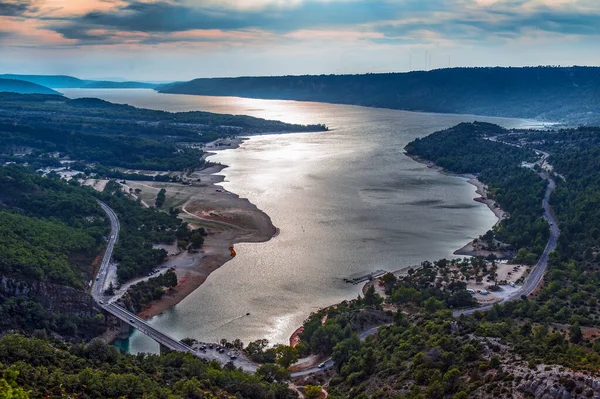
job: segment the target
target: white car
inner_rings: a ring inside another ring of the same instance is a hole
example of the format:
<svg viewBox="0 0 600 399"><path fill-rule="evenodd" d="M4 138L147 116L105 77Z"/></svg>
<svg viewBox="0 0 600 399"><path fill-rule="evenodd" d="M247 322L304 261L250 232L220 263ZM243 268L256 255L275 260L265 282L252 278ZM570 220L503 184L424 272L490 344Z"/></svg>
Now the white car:
<svg viewBox="0 0 600 399"><path fill-rule="evenodd" d="M325 363L323 362L324 363L320 363L317 367L321 369L325 367Z"/></svg>

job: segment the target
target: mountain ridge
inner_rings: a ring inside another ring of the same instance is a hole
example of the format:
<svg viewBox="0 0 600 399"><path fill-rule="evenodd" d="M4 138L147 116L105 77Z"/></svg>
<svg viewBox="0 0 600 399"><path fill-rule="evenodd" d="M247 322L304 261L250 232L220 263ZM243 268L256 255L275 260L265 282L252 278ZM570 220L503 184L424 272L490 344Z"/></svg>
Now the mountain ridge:
<svg viewBox="0 0 600 399"><path fill-rule="evenodd" d="M599 99L600 87L600 67L573 67L465 68L453 68L410 72L349 75L317 75L262 77L216 78L203 78L163 86L157 90L162 93L229 96L335 103L412 111L484 115L489 116L525 118L586 125L600 123Z"/></svg>
<svg viewBox="0 0 600 399"><path fill-rule="evenodd" d="M57 89L66 88L145 88L152 89L160 85L151 83L131 81L117 81L101 80L81 79L67 75L32 75L10 74L0 74L0 79L14 79L33 83Z"/></svg>

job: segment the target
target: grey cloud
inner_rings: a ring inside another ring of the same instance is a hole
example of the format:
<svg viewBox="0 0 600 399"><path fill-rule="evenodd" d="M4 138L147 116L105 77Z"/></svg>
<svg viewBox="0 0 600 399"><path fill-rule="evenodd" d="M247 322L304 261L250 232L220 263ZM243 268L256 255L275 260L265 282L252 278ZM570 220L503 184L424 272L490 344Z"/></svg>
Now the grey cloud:
<svg viewBox="0 0 600 399"><path fill-rule="evenodd" d="M401 17L403 11L421 9L420 2L416 0L407 0L401 8L388 2L375 2L364 0L349 2L306 2L295 8L288 9L272 8L260 11L247 11L202 7L193 7L177 2L164 1L152 3L133 1L121 8L108 12L92 12L76 18L48 21L48 27L68 38L84 41L99 39L88 32L94 29L99 29L151 33L149 34L180 32L197 29L204 30L213 29L230 30L258 29L280 33L285 33L300 29L369 23L380 21L384 19ZM433 0L429 4L438 3L444 0Z"/></svg>
<svg viewBox="0 0 600 399"><path fill-rule="evenodd" d="M29 1L16 0L18 1L0 1L0 16L21 16L26 12L32 7L32 3Z"/></svg>
<svg viewBox="0 0 600 399"><path fill-rule="evenodd" d="M596 12L572 11L562 11L545 7L540 7L530 12L511 11L507 9L487 10L483 12L458 14L435 21L414 22L382 25L377 29L387 37L379 40L383 42L393 40L405 40L423 30L434 32L448 39L486 40L490 38L514 38L523 36L524 32L534 30L569 35L578 35L593 36L600 35L600 10Z"/></svg>
<svg viewBox="0 0 600 399"><path fill-rule="evenodd" d="M82 44L108 43L119 40L112 32L142 32L148 34L148 38L141 39L141 43L152 44L175 41L170 34L192 30L238 30L257 29L281 34L301 29L335 29L340 26L371 24L373 30L383 33L385 38L373 41L409 43L419 39L417 32L423 30L435 32L449 39L470 40L476 41L491 38L512 38L522 35L524 31L530 29L563 34L600 35L600 11L593 13L581 11L574 7L566 11L542 6L524 11L523 5L530 4L532 0L507 0L490 7L477 7L465 0L406 0L401 2L368 0L328 2L305 2L293 8L270 7L259 11L227 9L198 5L192 6L179 0L163 1L150 3L132 0L127 5L108 12L92 12L75 18L47 21L48 27L70 39L76 39ZM97 34L92 30L105 30L107 34ZM586 0L581 0L582 5L588 4ZM398 20L397 24L385 23ZM204 41L211 40L193 39L189 40Z"/></svg>

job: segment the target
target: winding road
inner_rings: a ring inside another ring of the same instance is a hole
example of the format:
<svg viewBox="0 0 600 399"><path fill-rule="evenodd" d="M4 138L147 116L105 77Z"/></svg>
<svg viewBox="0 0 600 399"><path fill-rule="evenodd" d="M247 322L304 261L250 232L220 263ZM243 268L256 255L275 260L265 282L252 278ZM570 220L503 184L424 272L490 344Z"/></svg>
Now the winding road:
<svg viewBox="0 0 600 399"><path fill-rule="evenodd" d="M547 269L549 254L556 248L560 231L551 210L549 203L550 196L556 187L555 181L545 171L540 173L540 177L548 182L542 204L544 211L544 217L548 222L550 226L550 235L546 246L540 258L523 285L511 295L499 303L519 300L523 295L528 296L535 290L540 283ZM324 363L326 367L320 368L315 367L293 373L292 377L299 376L305 376L334 366L334 363L330 357ZM458 310L453 312L453 316L457 317L463 314L468 315L479 311L483 312L492 309L493 304L478 307ZM360 341L363 341L369 336L377 333L378 329L383 326L376 326L359 334ZM537 164L543 163L549 155L545 152L538 151L544 155Z"/></svg>
<svg viewBox="0 0 600 399"><path fill-rule="evenodd" d="M554 180L545 172L541 172L540 177L548 182L544 198L542 204L544 211L544 217L548 222L550 226L550 235L546 246L540 258L520 289L516 291L508 297L496 304L519 300L523 295L528 296L534 291L541 281L547 269L549 254L556 248L560 231L552 213L549 203L550 196L556 187ZM472 314L477 311L486 311L491 309L495 304L490 304L484 306L473 308L458 310L453 312L453 316L457 317L463 314L467 315ZM548 155L544 152L544 156L540 162L544 161Z"/></svg>
<svg viewBox="0 0 600 399"><path fill-rule="evenodd" d="M92 296L101 308L153 339L163 346L175 351L188 352L207 360L217 360L223 365L232 360L225 354L219 354L216 350L204 351L198 351L150 325L145 320L130 312L111 301L112 297L104 294L108 276L115 271L110 269L117 266L111 263L112 254L119 236L120 223L117 216L113 210L102 201L98 201L100 205L108 217L111 225L111 232L97 277L92 286ZM547 269L549 254L556 248L560 231L550 209L549 199L556 186L554 180L545 172L541 172L539 176L548 182L542 205L544 210L544 217L550 225L550 236L547 244L540 258L522 287L499 303L517 300L532 293L540 283ZM323 367L314 367L291 373L293 378L309 375L333 367L335 362L329 358L323 362ZM235 362L237 367L241 367L244 371L254 373L258 369L258 365L249 360L245 355L241 354ZM479 307L459 310L452 313L454 317L471 314L478 311L486 311L492 308L493 304ZM361 341L376 333L381 326L376 326L359 334ZM544 154L539 163L544 161L548 154Z"/></svg>

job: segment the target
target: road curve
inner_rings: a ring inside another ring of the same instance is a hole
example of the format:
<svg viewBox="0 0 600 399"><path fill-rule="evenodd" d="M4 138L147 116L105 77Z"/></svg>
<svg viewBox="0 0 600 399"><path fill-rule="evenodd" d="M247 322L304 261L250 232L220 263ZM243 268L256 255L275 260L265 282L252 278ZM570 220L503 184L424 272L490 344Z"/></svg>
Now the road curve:
<svg viewBox="0 0 600 399"><path fill-rule="evenodd" d="M554 180L545 172L539 173L543 179L548 181L548 183L543 201L544 217L548 222L550 226L550 236L546 246L540 258L520 289L516 291L511 295L498 303L503 303L511 301L519 300L523 295L527 296L531 294L539 284L547 269L549 254L556 248L560 232L557 223L552 214L549 203L550 196L556 187ZM453 312L453 316L457 317L463 314L467 315L472 314L477 311L488 311L495 305L493 304L473 308L458 310Z"/></svg>

